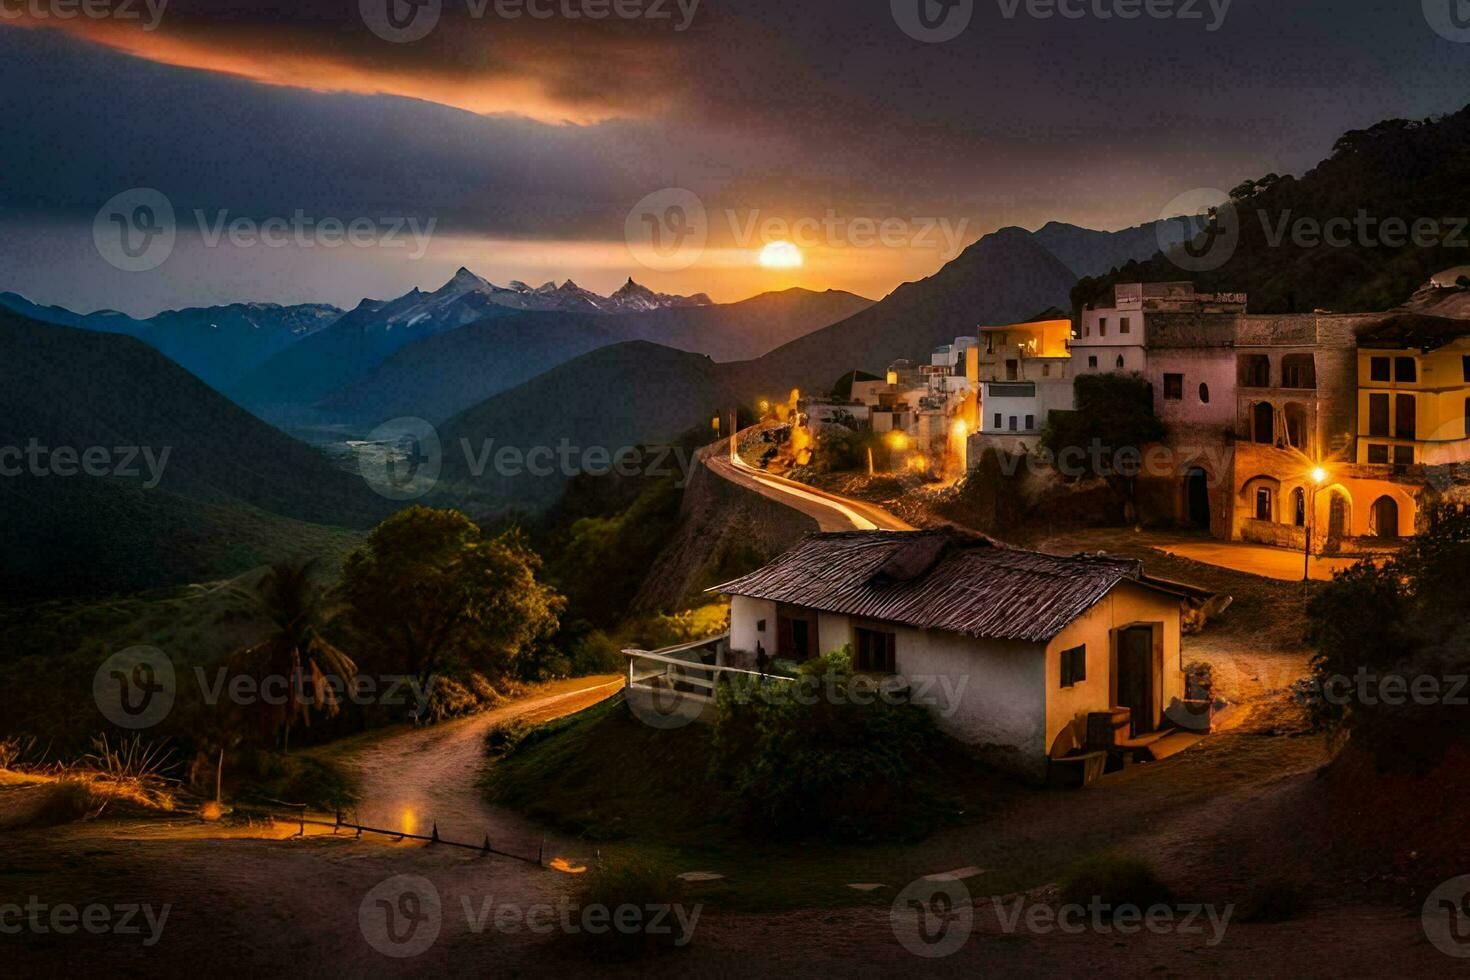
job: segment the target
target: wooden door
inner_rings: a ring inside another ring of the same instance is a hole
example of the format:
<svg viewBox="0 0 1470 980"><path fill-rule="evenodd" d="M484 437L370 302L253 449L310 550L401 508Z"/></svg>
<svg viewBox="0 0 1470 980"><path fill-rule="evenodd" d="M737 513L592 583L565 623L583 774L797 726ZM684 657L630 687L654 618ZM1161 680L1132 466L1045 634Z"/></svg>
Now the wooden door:
<svg viewBox="0 0 1470 980"><path fill-rule="evenodd" d="M1124 628L1118 635L1117 668L1117 690L1118 706L1130 708L1132 716L1132 735L1136 736L1154 731L1154 680L1153 631L1149 626Z"/></svg>

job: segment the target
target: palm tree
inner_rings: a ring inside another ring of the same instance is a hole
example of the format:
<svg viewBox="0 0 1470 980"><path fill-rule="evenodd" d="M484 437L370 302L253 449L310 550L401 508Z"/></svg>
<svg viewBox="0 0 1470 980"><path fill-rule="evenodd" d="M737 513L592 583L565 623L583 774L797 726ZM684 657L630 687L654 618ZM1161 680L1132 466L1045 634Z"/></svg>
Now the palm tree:
<svg viewBox="0 0 1470 980"><path fill-rule="evenodd" d="M273 628L265 640L238 652L232 659L233 668L258 679L283 678L288 682L285 703L266 703L278 699L261 697L262 727L273 735L279 730L283 750L288 750L291 728L298 720L309 727L312 712L331 718L341 710L337 692L354 681L357 671L354 661L323 636L323 630L336 616L327 588L318 581L319 559L281 561L273 564L253 590L235 590L252 601Z"/></svg>

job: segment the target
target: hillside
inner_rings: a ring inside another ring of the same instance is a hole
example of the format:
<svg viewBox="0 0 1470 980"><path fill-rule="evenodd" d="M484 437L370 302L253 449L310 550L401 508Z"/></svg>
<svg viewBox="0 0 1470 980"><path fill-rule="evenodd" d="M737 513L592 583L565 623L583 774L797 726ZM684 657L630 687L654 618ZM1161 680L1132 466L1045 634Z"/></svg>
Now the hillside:
<svg viewBox="0 0 1470 980"><path fill-rule="evenodd" d="M322 525L366 528L387 511L386 503L367 490L361 478L336 468L315 451L260 422L188 372L135 338L48 325L6 313L0 315L0 361L8 365L9 383L0 388L0 446L13 448L1 459L0 508L0 589L12 595L129 591L236 572L297 549L315 547L340 536ZM90 458L94 476L79 471L79 461Z"/></svg>
<svg viewBox="0 0 1470 980"><path fill-rule="evenodd" d="M1107 295L1114 282L1191 279L1204 291L1249 292L1252 313L1285 313L1325 309L1348 312L1376 312L1395 307L1441 270L1464 264L1470 235L1464 221L1466 187L1470 184L1470 112L1470 108L1436 120L1391 120L1341 136L1327 159L1301 177L1271 175L1245 182L1231 192L1241 234L1232 254L1216 270L1188 273L1162 255L1121 267L1118 275L1080 282L1073 301L1079 305ZM1397 218L1409 230L1418 219L1428 219L1432 231L1421 244L1383 224ZM1334 221L1336 242L1329 244L1321 233ZM1316 231L1303 237L1292 230Z"/></svg>
<svg viewBox="0 0 1470 980"><path fill-rule="evenodd" d="M1113 268L1130 262L1149 259L1159 251L1161 242L1172 245L1184 240L1184 231L1179 222L1160 220L1113 232L1099 231L1053 221L1033 233L1036 240L1066 265L1077 277L1105 275Z"/></svg>
<svg viewBox="0 0 1470 980"><path fill-rule="evenodd" d="M13 293L0 293L0 307L39 321L95 331L124 334L142 340L218 390L227 390L266 359L333 323L343 311L327 304L282 305L265 303L241 303L215 307L169 310L147 319L136 319L110 310L81 315L57 306L41 306Z"/></svg>
<svg viewBox="0 0 1470 980"><path fill-rule="evenodd" d="M871 301L840 291L815 292L796 289L767 294L732 304L672 307L610 316L593 313L527 312L488 320L429 336L396 352L361 379L339 389L317 405L329 417L352 425L367 426L398 416L415 416L438 422L588 351L622 341L645 340L725 361L756 357L776 346L837 321L871 305Z"/></svg>

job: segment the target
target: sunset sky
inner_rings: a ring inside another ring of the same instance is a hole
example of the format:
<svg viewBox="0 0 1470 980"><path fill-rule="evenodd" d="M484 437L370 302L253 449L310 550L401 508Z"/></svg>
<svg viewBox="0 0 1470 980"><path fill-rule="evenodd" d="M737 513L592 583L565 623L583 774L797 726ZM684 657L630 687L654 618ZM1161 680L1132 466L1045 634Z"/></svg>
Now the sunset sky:
<svg viewBox="0 0 1470 980"><path fill-rule="evenodd" d="M923 43L900 30L894 10L909 0L657 2L666 19L567 19L559 11L581 0L545 0L554 18L472 16L468 0L441 0L437 24L420 40L390 42L368 28L387 0L170 0L151 30L147 5L137 0L138 19L4 17L0 22L0 86L5 102L1 289L85 311L108 306L144 316L166 307L245 300L355 302L439 285L462 264L495 282L565 280L607 293L631 276L655 288L731 300L787 286L848 289L874 297L935 270L965 245L997 227L1061 220L1109 230L1153 220L1176 194L1272 172L1299 172L1327 154L1339 133L1386 118L1451 112L1470 101L1470 47L1438 35L1412 0L1233 0L1222 20L1201 0L1201 20L1097 17L1037 19L1001 0L976 0L969 27L947 43ZM108 265L94 244L93 221L103 203L135 187L159 190L175 209L178 242L158 268L132 273ZM210 231L238 218L292 220L311 228L360 220L386 230L372 246L210 242ZM650 197L662 217L672 188L687 190L704 210L694 245L648 264L628 242L645 228L634 207ZM771 269L756 262L763 245L795 238L804 264ZM434 224L426 242L408 232Z"/></svg>

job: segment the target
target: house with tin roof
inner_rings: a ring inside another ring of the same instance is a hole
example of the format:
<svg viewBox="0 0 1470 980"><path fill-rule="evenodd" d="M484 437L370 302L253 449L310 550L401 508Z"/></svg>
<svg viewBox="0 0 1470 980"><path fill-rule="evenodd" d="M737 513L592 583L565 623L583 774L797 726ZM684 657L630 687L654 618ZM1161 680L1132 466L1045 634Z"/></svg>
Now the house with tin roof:
<svg viewBox="0 0 1470 980"><path fill-rule="evenodd" d="M1034 776L1044 774L1049 760L1073 756L1089 744L1089 716L1122 717L1120 739L1138 738L1167 728L1181 713L1187 690L1181 655L1181 604L1204 596L1202 590L1145 576L1140 562L1101 555L1054 556L1002 545L987 538L949 531L814 534L764 567L713 589L731 596L731 631L722 660L739 669L770 660L802 661L849 646L856 671L893 677L931 707L942 729L965 743L990 749L1008 766Z"/></svg>

